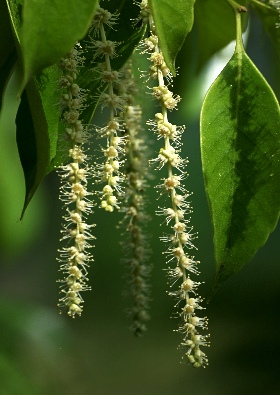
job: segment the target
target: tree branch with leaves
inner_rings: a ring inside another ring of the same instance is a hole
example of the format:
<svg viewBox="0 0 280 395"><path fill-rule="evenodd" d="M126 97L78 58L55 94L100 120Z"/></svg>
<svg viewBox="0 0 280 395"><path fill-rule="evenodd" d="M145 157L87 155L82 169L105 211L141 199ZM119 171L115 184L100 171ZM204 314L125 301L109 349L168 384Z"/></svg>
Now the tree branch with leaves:
<svg viewBox="0 0 280 395"><path fill-rule="evenodd" d="M169 111L176 110L181 98L172 91L172 82L178 72L175 61L195 25L200 53L196 68L201 69L214 54L235 38L236 46L231 59L209 89L202 104L200 130L202 168L213 227L213 236L216 264L216 279L212 289L215 293L223 282L243 267L266 241L278 222L280 206L280 118L279 105L275 93L246 53L242 36L247 27L248 16L254 9L272 41L276 55L280 57L279 1L190 0L108 1L86 0L80 3L73 0L55 0L50 4L40 0L0 0L0 23L3 30L0 42L0 107L7 84L16 67L21 72L18 90L17 146L25 178L26 192L22 218L43 178L56 169L61 175L60 197L65 207L62 241L66 245L59 251L62 274L59 307L73 318L83 312L82 292L90 289L87 268L93 261L93 255L87 252L98 233L98 226L87 222L87 216L101 207L107 217L115 210L123 212L123 260L129 273L128 293L133 300L130 312L133 322L131 329L138 336L144 333L149 318L150 286L148 282L151 269L149 239L146 235L147 222L153 220L146 213L149 174L156 168L163 177L156 188L163 203L154 214L164 216L168 231L160 239L166 243L167 277L172 289L167 292L175 298L184 355L194 367L207 366L208 360L201 348L208 345L208 335L201 335L199 331L207 329L207 318L198 316L202 300L198 293L199 282L192 280L199 273L193 252L196 235L190 216L192 210L187 189L187 159L184 155L192 147L184 147L182 136L187 131L185 126L178 126L169 120ZM147 91L156 102L154 119L149 119L141 109L132 63L135 51L148 58L147 70L142 72L142 80L148 83ZM156 158L148 157L153 133L162 144ZM93 125L92 120L97 108L101 108L105 123ZM88 154L92 136L102 141ZM180 69L182 77L188 70Z"/></svg>

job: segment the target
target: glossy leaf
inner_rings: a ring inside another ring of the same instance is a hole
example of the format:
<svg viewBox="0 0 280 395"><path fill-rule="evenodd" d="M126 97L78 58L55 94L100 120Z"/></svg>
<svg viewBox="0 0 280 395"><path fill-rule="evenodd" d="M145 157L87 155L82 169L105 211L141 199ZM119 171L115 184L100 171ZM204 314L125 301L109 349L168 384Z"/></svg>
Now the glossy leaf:
<svg viewBox="0 0 280 395"><path fill-rule="evenodd" d="M214 231L214 245L217 268L216 283L216 288L249 261L264 243L277 224L280 208L280 116L278 103L272 90L244 51L235 53L227 65L208 91L203 106L201 116L201 145L203 168L205 183L211 214Z"/></svg>
<svg viewBox="0 0 280 395"><path fill-rule="evenodd" d="M270 37L273 43L275 49L280 60L280 29L276 27L279 22L279 11L270 4L266 4L256 0L251 3L254 9L259 17L262 23L264 28Z"/></svg>
<svg viewBox="0 0 280 395"><path fill-rule="evenodd" d="M149 0L149 3L159 38L162 51L167 65L174 76L176 74L175 67L175 59L183 44L187 35L192 29L194 17L194 6L195 0L178 0L174 1L166 0Z"/></svg>
<svg viewBox="0 0 280 395"><path fill-rule="evenodd" d="M26 94L24 94L20 104L16 120L17 130L17 139L18 149L24 173L26 186L26 192L25 201L22 213L23 214L43 178L48 174L51 161L55 157L58 134L59 114L59 92L57 88L57 82L59 77L58 71L56 65L46 69L40 73L30 81L26 88ZM21 15L22 7L19 0L9 0L8 4L12 27L14 31L15 42L20 62L21 50L21 44L19 40L19 33L21 29ZM19 64L16 73L21 73ZM19 91L20 85L17 86Z"/></svg>
<svg viewBox="0 0 280 395"><path fill-rule="evenodd" d="M85 36L92 20L97 2L97 0L85 0L81 1L71 0L53 0L50 2L43 0L25 0L23 7L23 19L20 37L23 60L24 71L23 82L24 87L32 77L43 69L59 61L62 56L71 49L74 44Z"/></svg>
<svg viewBox="0 0 280 395"><path fill-rule="evenodd" d="M19 100L16 98L21 77L17 66L7 85L3 99L3 105L0 117L0 136L1 140L0 149L0 166L1 170L0 177L1 193L2 199L0 199L0 247L2 258L2 263L12 262L10 260L6 261L5 256L19 257L28 246L33 239L34 243L34 234L39 235L42 227L41 222L44 218L44 212L39 214L40 204L40 196L34 203L25 220L21 224L19 221L23 205L25 193L25 185L16 143L16 131L15 118L19 105Z"/></svg>
<svg viewBox="0 0 280 395"><path fill-rule="evenodd" d="M197 0L194 7L195 13L195 26L198 36L198 43L197 43L199 51L198 70L200 70L212 56L218 51L222 49L232 41L235 39L235 21L233 17L233 12L231 8L225 0L221 1L213 0ZM243 24L243 31L246 27L246 15L242 14ZM237 3L244 5L246 4L246 0L242 0Z"/></svg>
<svg viewBox="0 0 280 395"><path fill-rule="evenodd" d="M59 76L56 66L46 69L30 82L27 87L27 92L23 94L21 104L20 104L16 120L17 130L17 144L25 177L26 187L26 194L23 213L41 182L48 173L50 164L56 153L57 140L58 136L59 112L59 93L57 87L57 83Z"/></svg>

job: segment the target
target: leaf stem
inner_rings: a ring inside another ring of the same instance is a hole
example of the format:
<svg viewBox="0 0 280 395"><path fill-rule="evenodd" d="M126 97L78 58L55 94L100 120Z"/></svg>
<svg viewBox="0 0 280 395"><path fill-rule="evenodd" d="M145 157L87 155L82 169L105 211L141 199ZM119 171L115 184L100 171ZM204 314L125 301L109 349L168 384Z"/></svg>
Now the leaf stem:
<svg viewBox="0 0 280 395"><path fill-rule="evenodd" d="M228 3L232 8L234 12L236 21L236 44L235 51L236 53L240 53L244 51L244 49L242 39L242 26L241 13L243 12L247 12L248 10L243 6L237 3L236 1L232 0L226 0Z"/></svg>
<svg viewBox="0 0 280 395"><path fill-rule="evenodd" d="M241 14L243 12L248 12L247 8L241 5L235 1L233 0L226 0L233 9L235 13Z"/></svg>
<svg viewBox="0 0 280 395"><path fill-rule="evenodd" d="M236 44L235 51L236 53L240 53L244 51L243 43L242 38L242 31L241 14L238 12L235 13L236 21Z"/></svg>

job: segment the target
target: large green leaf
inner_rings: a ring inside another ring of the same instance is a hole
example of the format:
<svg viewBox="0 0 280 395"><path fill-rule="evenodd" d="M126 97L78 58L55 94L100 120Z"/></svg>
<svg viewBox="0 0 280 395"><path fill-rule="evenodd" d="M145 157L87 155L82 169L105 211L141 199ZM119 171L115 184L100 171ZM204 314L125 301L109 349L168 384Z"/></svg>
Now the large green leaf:
<svg viewBox="0 0 280 395"><path fill-rule="evenodd" d="M195 26L198 36L198 44L199 52L198 69L200 70L206 63L210 59L212 55L223 48L235 39L235 21L232 14L232 10L225 0L221 1L213 0L197 0L195 4ZM242 17L243 21L243 28L246 29L246 17L245 13ZM246 0L242 0L237 2L245 6Z"/></svg>
<svg viewBox="0 0 280 395"><path fill-rule="evenodd" d="M278 220L280 208L280 116L278 102L272 90L255 66L243 50L235 52L232 58L210 88L204 102L201 115L201 147L203 168L205 183L212 219L214 231L214 244L217 269L216 288L224 281L238 270L253 257L256 252L266 241L269 235L274 229Z"/></svg>
<svg viewBox="0 0 280 395"><path fill-rule="evenodd" d="M56 153L56 149L59 118L59 108L57 104L59 100L59 92L57 88L57 83L59 76L57 68L53 66L44 70L31 80L26 89L27 93L23 95L19 108L16 121L17 127L17 140L19 153L24 173L26 186L26 195L22 215L40 183L49 171L49 165ZM22 21L21 20L22 6L20 0L7 0L7 3L15 40L15 44L18 54L19 63L16 72L20 74L21 52L20 33ZM18 92L20 87L18 83Z"/></svg>
<svg viewBox="0 0 280 395"><path fill-rule="evenodd" d="M280 15L278 10L270 4L266 4L262 2L256 0L252 0L251 4L262 22L264 28L270 37L273 43L275 49L280 60L280 29L276 25L280 23L279 18Z"/></svg>
<svg viewBox="0 0 280 395"><path fill-rule="evenodd" d="M174 77L176 73L175 68L175 59L183 44L187 35L192 29L194 17L194 6L195 0L178 0L174 1L166 0L149 0L149 3L159 38L162 51L167 65Z"/></svg>
<svg viewBox="0 0 280 395"><path fill-rule="evenodd" d="M73 0L52 0L51 2L43 0L25 0L23 6L23 19L20 37L23 60L24 71L23 82L24 86L33 76L43 69L59 61L62 56L73 47L74 44L85 36L92 20L97 2L97 0L85 0L81 1Z"/></svg>

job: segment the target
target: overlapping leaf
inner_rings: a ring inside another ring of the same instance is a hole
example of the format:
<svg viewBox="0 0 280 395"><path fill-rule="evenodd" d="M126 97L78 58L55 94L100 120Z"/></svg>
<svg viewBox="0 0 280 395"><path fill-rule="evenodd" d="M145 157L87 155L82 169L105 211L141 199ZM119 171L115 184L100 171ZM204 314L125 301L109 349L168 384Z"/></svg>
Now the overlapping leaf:
<svg viewBox="0 0 280 395"><path fill-rule="evenodd" d="M215 53L223 48L235 39L235 21L232 17L232 11L226 1L206 0L197 0L195 4L195 27L198 34L198 46L199 52L198 69L201 69L211 57ZM243 28L246 29L246 15L243 15ZM242 0L237 3L244 5L246 4L246 0Z"/></svg>
<svg viewBox="0 0 280 395"><path fill-rule="evenodd" d="M23 10L22 23L22 27L20 35L23 58L23 70L24 68L23 83L24 87L32 77L43 69L59 61L62 56L71 49L76 42L85 36L90 25L97 4L97 0L85 0L81 1L71 0L53 0L49 3L44 0L25 0Z"/></svg>
<svg viewBox="0 0 280 395"><path fill-rule="evenodd" d="M254 0L251 4L254 9L262 22L264 28L270 37L273 43L275 49L280 60L280 29L276 27L280 22L280 14L278 10L270 4L266 4L260 1ZM280 4L279 7L280 10Z"/></svg>
<svg viewBox="0 0 280 395"><path fill-rule="evenodd" d="M176 75L175 66L175 59L182 46L187 35L192 29L194 17L194 6L195 0L178 0L174 1L166 0L149 0L149 3L158 35L160 40L160 44L166 63L173 75Z"/></svg>
<svg viewBox="0 0 280 395"><path fill-rule="evenodd" d="M26 93L23 94L17 117L17 144L25 177L26 189L26 194L23 213L41 182L49 171L50 164L56 153L58 135L59 115L59 93L57 87L57 83L59 76L57 68L54 66L46 69L37 76L32 79L27 86Z"/></svg>
<svg viewBox="0 0 280 395"><path fill-rule="evenodd" d="M57 67L50 67L42 72L32 79L28 85L26 90L28 94L23 96L19 109L17 119L17 139L18 149L25 177L26 189L26 193L23 213L40 183L48 172L49 164L55 155L56 151L58 123L59 122L57 81L58 77ZM20 39L21 19L22 6L20 1L14 0L9 0L8 5L11 22L14 31L15 43L20 61L22 52Z"/></svg>
<svg viewBox="0 0 280 395"><path fill-rule="evenodd" d="M203 168L205 183L212 219L214 231L214 244L217 267L216 288L224 281L238 270L253 257L256 252L266 241L269 235L274 229L278 220L280 209L280 116L278 103L273 92L263 77L245 53L242 51L234 54L230 61L208 91L203 105L201 117L201 145Z"/></svg>

